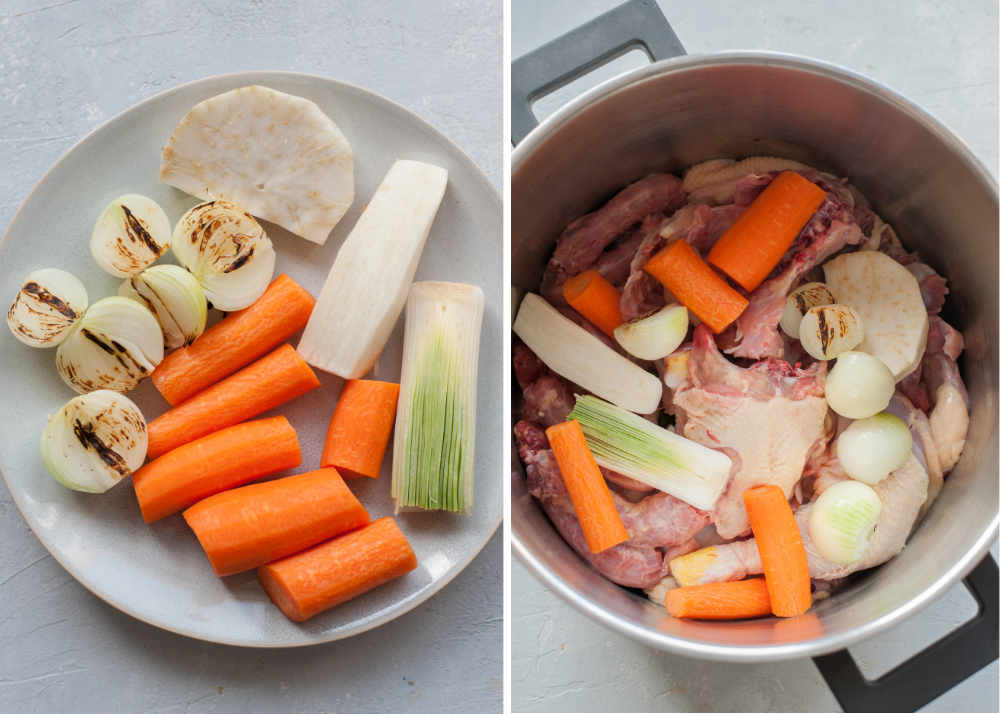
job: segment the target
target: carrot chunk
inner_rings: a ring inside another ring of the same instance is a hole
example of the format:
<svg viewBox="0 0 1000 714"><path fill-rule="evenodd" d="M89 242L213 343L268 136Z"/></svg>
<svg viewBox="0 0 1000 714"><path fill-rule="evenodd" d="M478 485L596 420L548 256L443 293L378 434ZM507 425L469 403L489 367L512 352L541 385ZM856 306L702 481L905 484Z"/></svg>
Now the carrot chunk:
<svg viewBox="0 0 1000 714"><path fill-rule="evenodd" d="M353 494L335 469L327 468L222 492L201 501L184 511L184 518L196 535L217 575L224 576L249 570L300 551L337 535L369 523L368 513Z"/></svg>
<svg viewBox="0 0 1000 714"><path fill-rule="evenodd" d="M761 560L773 614L780 617L793 617L805 613L812 604L811 586L807 557L801 538L801 534L784 492L777 485L769 484L754 487L744 492L743 498Z"/></svg>
<svg viewBox="0 0 1000 714"><path fill-rule="evenodd" d="M614 337L614 330L624 322L620 308L621 293L596 270L590 269L568 279L563 286L563 294L569 305L610 337Z"/></svg>
<svg viewBox="0 0 1000 714"><path fill-rule="evenodd" d="M587 444L579 422L572 420L548 427L546 433L568 491L589 548L595 554L628 540L629 536L616 509L607 484Z"/></svg>
<svg viewBox="0 0 1000 714"><path fill-rule="evenodd" d="M345 478L365 477L378 478L384 456L393 427L400 388L400 384L371 380L348 380L344 386L329 425L320 465L336 467Z"/></svg>
<svg viewBox="0 0 1000 714"><path fill-rule="evenodd" d="M217 430L242 422L288 401L320 385L312 370L290 345L285 344L259 360L169 410L148 424L148 457L153 459L174 448Z"/></svg>
<svg viewBox="0 0 1000 714"><path fill-rule="evenodd" d="M154 370L151 377L155 387L171 405L176 405L272 350L305 326L315 304L314 298L297 283L285 274L280 274L271 284L261 297L247 308L229 314L223 320L207 330L190 345L170 353Z"/></svg>
<svg viewBox="0 0 1000 714"><path fill-rule="evenodd" d="M722 582L678 588L667 592L665 598L665 605L672 616L680 618L723 620L751 618L771 614L771 604L766 584L763 578L753 578L741 581Z"/></svg>
<svg viewBox="0 0 1000 714"><path fill-rule="evenodd" d="M786 171L777 176L718 240L709 253L708 262L717 267L748 291L756 289L780 261L799 233L826 198L826 192L798 173Z"/></svg>
<svg viewBox="0 0 1000 714"><path fill-rule="evenodd" d="M417 565L416 556L406 538L392 518L386 517L375 521L365 527L258 569L259 580L270 598L290 620L301 622L415 569Z"/></svg>
<svg viewBox="0 0 1000 714"><path fill-rule="evenodd" d="M283 415L243 423L218 431L173 449L145 465L133 474L134 489L144 520L151 523L185 508L208 496L299 465L301 461L301 451L295 430Z"/></svg>

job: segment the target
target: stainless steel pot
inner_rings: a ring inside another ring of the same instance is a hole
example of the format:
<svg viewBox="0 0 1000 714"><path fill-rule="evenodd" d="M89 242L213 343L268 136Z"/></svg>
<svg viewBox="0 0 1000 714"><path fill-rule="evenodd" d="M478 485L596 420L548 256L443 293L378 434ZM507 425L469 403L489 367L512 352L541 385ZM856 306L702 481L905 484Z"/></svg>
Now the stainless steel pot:
<svg viewBox="0 0 1000 714"><path fill-rule="evenodd" d="M964 332L967 348L960 365L971 396L971 426L965 451L932 509L897 558L863 576L797 621L759 620L729 624L670 619L664 609L598 575L567 546L525 489L519 462L513 470L511 523L514 552L548 587L594 619L651 646L694 657L751 662L829 653L880 632L922 609L965 575L983 558L998 528L997 345L998 309L998 201L995 181L961 141L914 104L869 79L842 68L799 57L759 52L733 52L660 61L607 81L568 104L521 140L512 155L512 273L514 308L523 292L535 290L555 240L568 221L598 206L626 184L652 171L674 171L709 158L768 154L793 158L851 179L907 244L951 280L946 318ZM524 59L520 73L514 63L514 137L532 120L526 102L596 63L639 45L656 56L642 36L663 26L642 29L619 19L609 41L588 26ZM671 33L656 36L669 52L684 52Z"/></svg>

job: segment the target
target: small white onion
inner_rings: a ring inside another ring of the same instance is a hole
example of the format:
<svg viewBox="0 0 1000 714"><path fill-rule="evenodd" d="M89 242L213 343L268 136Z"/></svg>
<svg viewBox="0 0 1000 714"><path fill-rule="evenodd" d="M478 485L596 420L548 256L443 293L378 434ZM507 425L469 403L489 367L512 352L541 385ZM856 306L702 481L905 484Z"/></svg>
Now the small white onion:
<svg viewBox="0 0 1000 714"><path fill-rule="evenodd" d="M90 307L75 329L58 348L56 358L57 370L66 384L81 394L101 389L109 389L124 393L136 387L163 359L163 334L155 316L143 305L123 297L108 297L100 300Z"/></svg>
<svg viewBox="0 0 1000 714"><path fill-rule="evenodd" d="M156 261L167 250L171 233L170 222L162 208L150 198L137 194L126 194L117 198L108 205L97 220L92 233L90 247L93 258L100 268L115 277L126 278L141 271Z"/></svg>
<svg viewBox="0 0 1000 714"><path fill-rule="evenodd" d="M895 390L895 381L891 372L881 360L866 353L855 351L849 351L840 355L827 377L825 388L826 398L829 405L836 413L851 419L864 419L884 410L888 405Z"/></svg>
<svg viewBox="0 0 1000 714"><path fill-rule="evenodd" d="M226 201L214 201L196 205L182 217L174 229L171 247L179 262L195 276L213 306L225 312L246 308L261 296L272 280L276 257L272 244L262 227L250 214L238 206Z"/></svg>
<svg viewBox="0 0 1000 714"><path fill-rule="evenodd" d="M799 337L803 349L816 360L831 360L860 344L864 337L864 330L860 315L849 306L832 304L810 308L805 314L800 322Z"/></svg>
<svg viewBox="0 0 1000 714"><path fill-rule="evenodd" d="M869 486L858 481L846 480L837 483L823 491L813 504L808 523L809 534L818 552L824 559L840 565L847 565L855 562L864 556L880 514L882 505L877 493Z"/></svg>
<svg viewBox="0 0 1000 714"><path fill-rule="evenodd" d="M781 329L791 338L798 339L800 332L800 324L803 316L814 307L836 303L834 297L826 284L819 282L811 282L802 285L788 295L780 322Z"/></svg>
<svg viewBox="0 0 1000 714"><path fill-rule="evenodd" d="M201 286L191 273L177 265L159 265L148 268L138 275L124 281L119 289L119 295L136 301L144 305L153 312L162 329L166 348L173 349L191 343L204 332L207 316L207 301Z"/></svg>
<svg viewBox="0 0 1000 714"><path fill-rule="evenodd" d="M623 324L614 330L614 335L619 344L630 354L640 359L653 361L665 357L677 349L686 337L689 325L687 308L680 305L669 305L654 313L640 320Z"/></svg>
<svg viewBox="0 0 1000 714"><path fill-rule="evenodd" d="M140 467L145 459L147 448L147 424L139 408L127 397L111 390L98 390L87 394L73 398L49 419L41 440L41 455L46 468L58 482L71 489L93 493L103 493Z"/></svg>
<svg viewBox="0 0 1000 714"><path fill-rule="evenodd" d="M838 438L836 444L837 457L845 472L852 478L872 485L876 484L898 468L905 462L912 449L912 435L906 423L897 416L887 412L882 412L871 417L852 422Z"/></svg>
<svg viewBox="0 0 1000 714"><path fill-rule="evenodd" d="M52 267L31 272L24 280L7 314L7 324L14 336L24 344L34 347L55 347L65 338L87 309L88 301L87 291L81 281L68 272Z"/></svg>

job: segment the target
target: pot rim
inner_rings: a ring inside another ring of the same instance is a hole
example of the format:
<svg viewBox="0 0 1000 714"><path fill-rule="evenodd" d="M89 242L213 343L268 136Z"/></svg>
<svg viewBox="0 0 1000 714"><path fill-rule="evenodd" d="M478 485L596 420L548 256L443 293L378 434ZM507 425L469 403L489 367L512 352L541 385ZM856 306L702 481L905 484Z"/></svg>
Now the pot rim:
<svg viewBox="0 0 1000 714"><path fill-rule="evenodd" d="M652 647L691 657L721 661L746 662L774 661L819 655L842 649L878 634L923 610L954 584L967 575L987 552L1000 527L999 511L977 537L969 549L940 574L938 578L919 595L872 620L844 632L795 643L767 645L724 645L683 638L645 628L606 610L587 596L578 592L545 566L526 547L512 526L511 544L520 561L551 590L592 619ZM961 159L997 201L997 181L964 142L921 107L882 84L842 66L793 54L762 51L729 51L702 55L687 55L657 62L637 68L605 81L576 97L536 126L511 153L511 180L521 164L540 145L571 119L595 102L631 85L660 75L715 66L776 66L819 75L877 96L893 105L934 135Z"/></svg>

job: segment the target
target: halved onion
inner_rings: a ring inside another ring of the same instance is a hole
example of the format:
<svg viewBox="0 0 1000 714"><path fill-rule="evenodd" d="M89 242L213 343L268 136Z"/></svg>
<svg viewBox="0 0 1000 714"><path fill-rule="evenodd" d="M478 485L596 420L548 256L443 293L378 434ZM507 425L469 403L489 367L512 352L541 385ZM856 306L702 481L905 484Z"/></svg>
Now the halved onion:
<svg viewBox="0 0 1000 714"><path fill-rule="evenodd" d="M7 314L7 324L14 336L24 344L34 347L54 347L62 341L82 316L88 305L87 291L81 281L68 272L53 267L30 272L23 282Z"/></svg>
<svg viewBox="0 0 1000 714"><path fill-rule="evenodd" d="M882 505L877 493L868 485L857 481L845 480L832 485L824 491L813 504L808 523L809 534L819 554L827 560L837 564L847 565L860 559L865 553L882 509Z"/></svg>
<svg viewBox="0 0 1000 714"><path fill-rule="evenodd" d="M640 359L653 361L665 357L677 349L687 335L689 325L687 308L681 305L669 305L646 317L636 321L623 324L614 330L614 335L619 344L630 354Z"/></svg>
<svg viewBox="0 0 1000 714"><path fill-rule="evenodd" d="M849 351L841 354L827 376L825 391L828 404L836 413L851 419L863 419L873 416L887 407L895 390L895 381L891 372L881 360L866 353L855 351Z"/></svg>
<svg viewBox="0 0 1000 714"><path fill-rule="evenodd" d="M850 307L845 305L831 304L810 308L801 319L799 330L799 339L804 350L816 360L830 360L857 346L864 339L864 330L860 315Z"/></svg>
<svg viewBox="0 0 1000 714"><path fill-rule="evenodd" d="M872 485L876 484L898 468L905 462L912 449L912 435L906 423L897 416L887 412L881 412L871 417L852 422L838 438L836 444L837 457L845 472L852 478Z"/></svg>
<svg viewBox="0 0 1000 714"><path fill-rule="evenodd" d="M136 274L156 261L167 249L171 234L170 222L162 208L150 198L137 194L126 194L117 198L108 205L97 220L92 233L90 245L92 256L102 270L116 277L123 278Z"/></svg>
<svg viewBox="0 0 1000 714"><path fill-rule="evenodd" d="M204 332L207 316L207 301L201 286L191 273L177 265L159 265L148 268L138 275L124 281L118 291L120 296L132 299L144 305L154 314L162 330L166 347L172 349L191 343Z"/></svg>
<svg viewBox="0 0 1000 714"><path fill-rule="evenodd" d="M147 424L139 408L127 397L111 390L98 390L72 399L50 418L41 438L41 455L46 468L59 483L74 490L93 493L103 493L140 467L145 459L147 448Z"/></svg>
<svg viewBox="0 0 1000 714"><path fill-rule="evenodd" d="M799 339L801 319L813 307L834 304L836 300L825 283L811 282L803 285L791 292L786 299L785 307L780 320L780 326L786 334L794 339Z"/></svg>
<svg viewBox="0 0 1000 714"><path fill-rule="evenodd" d="M235 204L221 200L199 204L186 212L174 229L171 247L180 264L189 270L198 281L213 306L224 311L233 311L247 307L263 294L272 279L276 257L272 244L262 227L251 215Z"/></svg>
<svg viewBox="0 0 1000 714"><path fill-rule="evenodd" d="M57 370L66 384L81 394L101 389L109 389L119 392L130 391L159 364L163 357L163 334L155 316L143 305L123 297L107 297L96 302L87 311L75 329L59 346L56 357Z"/></svg>

